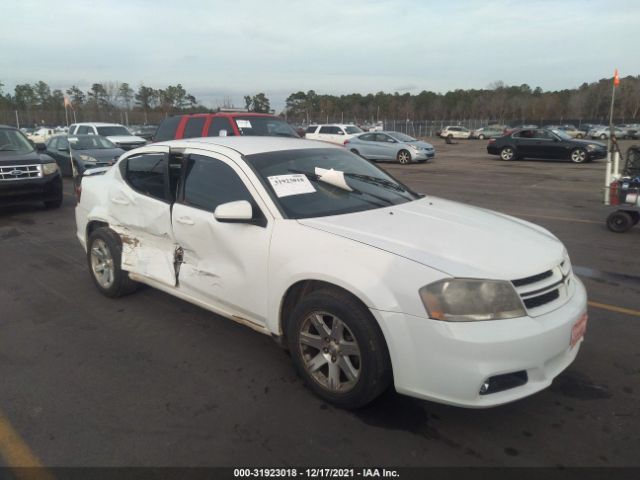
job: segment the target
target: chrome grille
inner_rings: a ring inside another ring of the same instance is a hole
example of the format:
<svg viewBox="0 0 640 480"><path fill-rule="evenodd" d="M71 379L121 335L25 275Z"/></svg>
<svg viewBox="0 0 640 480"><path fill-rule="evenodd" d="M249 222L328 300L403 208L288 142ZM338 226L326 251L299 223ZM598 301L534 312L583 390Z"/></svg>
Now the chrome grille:
<svg viewBox="0 0 640 480"><path fill-rule="evenodd" d="M513 285L520 296L529 315L533 317L547 313L559 307L567 301L571 296L573 292L574 286L573 276L570 262L568 258L556 266L548 270L541 273L520 279L512 280Z"/></svg>
<svg viewBox="0 0 640 480"><path fill-rule="evenodd" d="M38 178L43 176L42 172L42 168L40 164L36 164L34 165L18 165L0 166L0 180L22 180L30 178Z"/></svg>

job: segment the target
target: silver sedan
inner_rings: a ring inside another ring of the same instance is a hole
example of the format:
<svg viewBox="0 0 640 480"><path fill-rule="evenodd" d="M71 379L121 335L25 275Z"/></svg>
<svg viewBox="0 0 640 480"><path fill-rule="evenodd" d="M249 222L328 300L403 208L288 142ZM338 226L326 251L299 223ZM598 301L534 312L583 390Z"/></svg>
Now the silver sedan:
<svg viewBox="0 0 640 480"><path fill-rule="evenodd" d="M396 161L402 164L407 164L413 162L425 162L435 157L435 150L433 145L416 139L408 135L399 132L385 131L380 132L371 132L358 135L344 142L344 146L352 152L370 160L379 161Z"/></svg>

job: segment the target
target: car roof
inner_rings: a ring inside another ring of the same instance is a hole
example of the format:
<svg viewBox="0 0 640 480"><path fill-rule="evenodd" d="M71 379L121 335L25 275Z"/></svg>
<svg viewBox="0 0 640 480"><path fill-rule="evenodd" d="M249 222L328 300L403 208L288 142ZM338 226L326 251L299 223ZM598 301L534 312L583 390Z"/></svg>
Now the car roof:
<svg viewBox="0 0 640 480"><path fill-rule="evenodd" d="M278 151L300 149L329 148L344 149L341 145L333 144L327 142L294 138L288 138L264 136L229 136L225 137L211 137L195 138L158 142L147 147L160 146L168 146L176 148L196 148L215 151L213 147L220 146L232 149L243 155L248 155Z"/></svg>
<svg viewBox="0 0 640 480"><path fill-rule="evenodd" d="M79 126L82 125L103 126L124 126L124 125L116 123L93 122L92 122L77 122L79 123L74 124Z"/></svg>

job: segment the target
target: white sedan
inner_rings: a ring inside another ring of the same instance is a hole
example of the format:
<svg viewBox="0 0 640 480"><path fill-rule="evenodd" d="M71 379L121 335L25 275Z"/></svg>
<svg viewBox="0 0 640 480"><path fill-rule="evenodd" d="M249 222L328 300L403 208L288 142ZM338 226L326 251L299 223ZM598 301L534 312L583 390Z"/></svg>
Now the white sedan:
<svg viewBox="0 0 640 480"><path fill-rule="evenodd" d="M80 200L76 209L77 237L86 250L89 269L98 291L112 298L132 292L142 282L271 336L290 351L295 368L312 390L325 400L351 409L369 403L392 384L399 393L459 406L488 407L513 401L543 389L576 358L586 326L586 289L573 274L567 252L559 240L543 228L512 217L434 197L418 195L375 166L343 148L316 141L251 137L217 137L157 143L125 153L113 168L93 171L82 179Z"/></svg>

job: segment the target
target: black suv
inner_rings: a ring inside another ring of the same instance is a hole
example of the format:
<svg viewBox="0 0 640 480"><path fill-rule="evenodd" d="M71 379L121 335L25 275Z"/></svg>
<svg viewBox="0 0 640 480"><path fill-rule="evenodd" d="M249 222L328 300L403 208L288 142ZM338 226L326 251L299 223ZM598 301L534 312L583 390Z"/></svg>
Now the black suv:
<svg viewBox="0 0 640 480"><path fill-rule="evenodd" d="M42 153L46 148L44 144L38 144L34 146L18 129L8 126L0 125L0 205L28 202L43 201L47 208L59 208L63 199L63 189L62 178L57 164L51 157Z"/></svg>

